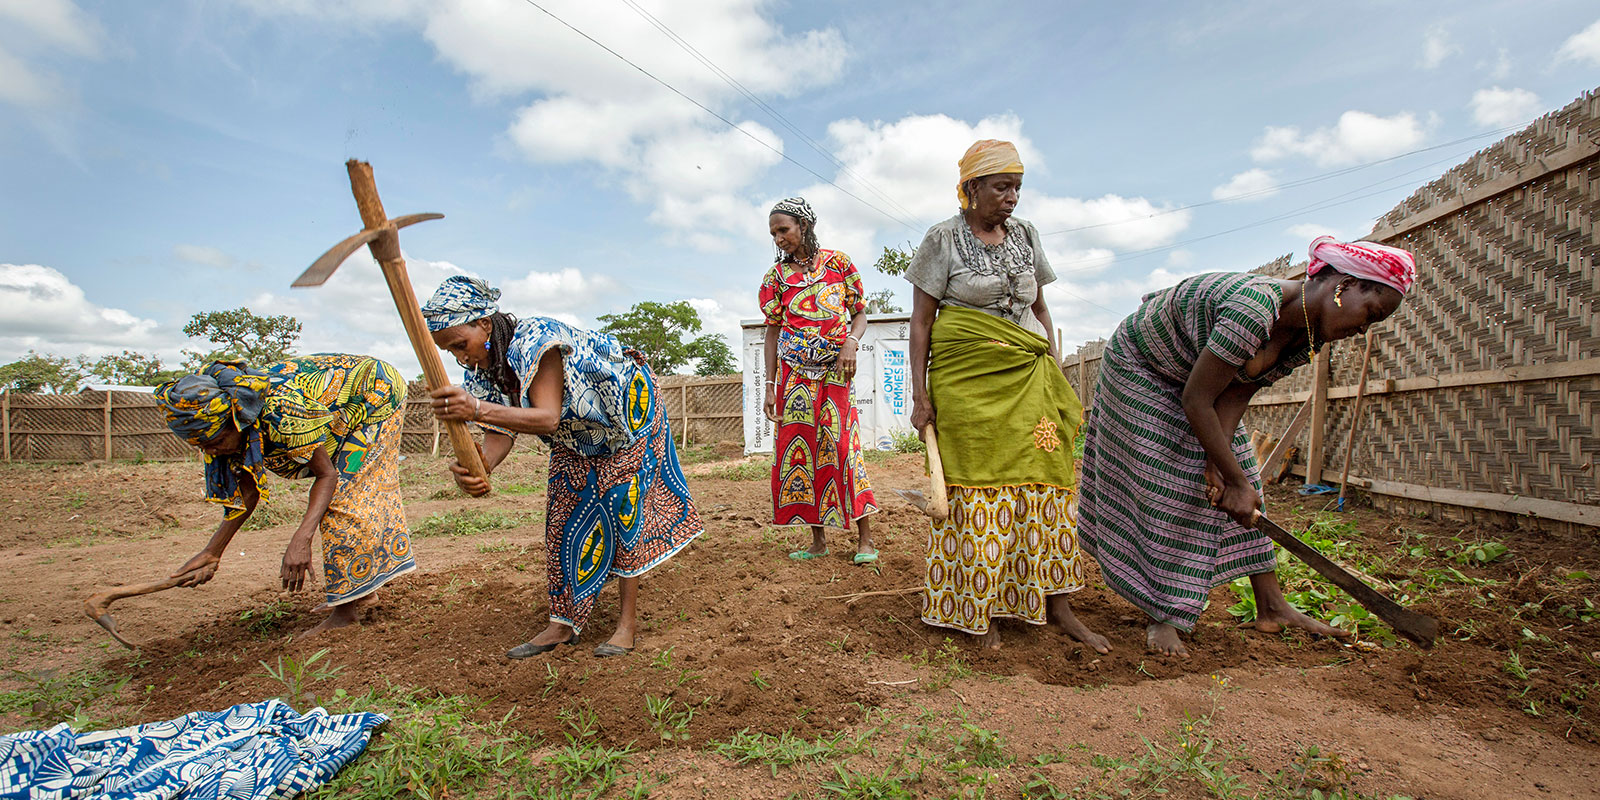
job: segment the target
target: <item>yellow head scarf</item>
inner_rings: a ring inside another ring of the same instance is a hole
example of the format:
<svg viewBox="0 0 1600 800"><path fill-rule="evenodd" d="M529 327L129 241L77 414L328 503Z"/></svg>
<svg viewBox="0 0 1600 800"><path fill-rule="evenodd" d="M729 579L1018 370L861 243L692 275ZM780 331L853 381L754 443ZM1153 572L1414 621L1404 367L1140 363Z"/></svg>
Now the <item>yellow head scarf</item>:
<svg viewBox="0 0 1600 800"><path fill-rule="evenodd" d="M966 152L958 163L960 176L957 187L958 198L963 209L968 208L971 203L963 186L969 179L996 174L1022 174L1024 170L1017 150L1012 143L1000 140L986 139L975 142Z"/></svg>

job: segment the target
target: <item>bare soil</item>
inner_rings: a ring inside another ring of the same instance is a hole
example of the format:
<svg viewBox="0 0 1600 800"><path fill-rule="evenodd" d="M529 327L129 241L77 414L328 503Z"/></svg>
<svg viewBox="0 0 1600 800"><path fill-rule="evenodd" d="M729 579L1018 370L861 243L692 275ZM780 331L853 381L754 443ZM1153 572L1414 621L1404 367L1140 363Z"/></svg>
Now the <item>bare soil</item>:
<svg viewBox="0 0 1600 800"><path fill-rule="evenodd" d="M582 645L521 662L502 653L544 627L544 457L520 452L495 476L502 491L478 501L453 492L440 459L413 455L401 465L407 512L415 529L433 515L488 509L518 516L521 525L472 535L415 538L418 571L395 582L357 626L301 641L292 636L315 625L318 593L277 590L278 565L305 489L277 480L270 525L240 532L211 584L122 601L112 609L124 633L147 644L139 654L121 649L83 615L81 600L98 587L164 577L200 547L217 521L217 510L201 501L198 463L10 465L0 470L0 635L7 665L0 692L89 667L131 678L120 691L94 702L101 715L143 722L273 696L281 689L260 665L328 648L327 662L344 668L319 691L393 685L482 699L482 716L553 736L571 708L592 708L607 744L631 744L662 778L654 797L779 797L814 794L832 772L816 766L771 775L762 764L739 766L706 747L745 729L813 738L897 720L965 719L1000 732L1021 763L1045 754L1077 753L1036 769L1062 787L1096 780L1090 754L1129 759L1189 719L1208 714L1211 733L1268 777L1313 745L1340 756L1362 792L1450 798L1593 797L1600 762L1600 630L1594 610L1600 553L1592 534L1491 530L1354 509L1356 548L1384 565L1376 577L1398 583L1420 570L1452 570L1462 578L1426 595L1417 608L1440 617L1447 634L1433 649L1241 631L1226 610L1237 598L1220 586L1184 660L1146 655L1140 615L1097 581L1072 598L1080 618L1113 641L1114 653L1098 656L1054 629L1006 624L998 654L982 650L968 637L921 624L916 593L869 596L849 605L839 596L914 587L921 583L927 520L889 489L923 487L920 455L896 456L870 464L882 512L873 518L881 558L874 569L851 564L853 536L831 531L832 556L808 563L785 557L810 539L806 530L769 527L770 493L758 464L725 449L696 451L687 472L708 533L642 581L640 647L627 658L597 659L590 652L616 625L616 593L608 588ZM695 710L686 744L656 736L643 697L670 697ZM1306 519L1324 503L1275 488L1270 501L1284 519ZM1450 558L1466 543L1503 542L1511 552L1487 565ZM999 777L997 796L1014 796L1030 770L1019 767ZM0 732L39 725L25 710L0 715Z"/></svg>

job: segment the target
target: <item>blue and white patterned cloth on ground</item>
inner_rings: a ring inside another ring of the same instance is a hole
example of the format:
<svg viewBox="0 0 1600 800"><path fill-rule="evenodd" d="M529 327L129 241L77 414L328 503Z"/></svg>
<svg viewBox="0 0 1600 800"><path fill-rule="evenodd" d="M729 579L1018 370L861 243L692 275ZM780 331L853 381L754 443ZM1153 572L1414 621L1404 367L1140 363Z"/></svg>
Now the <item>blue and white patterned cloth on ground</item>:
<svg viewBox="0 0 1600 800"><path fill-rule="evenodd" d="M0 799L46 800L89 798L112 800L259 800L292 797L322 785L365 749L374 729L388 721L382 714L362 713L332 716L319 707L302 716L277 699L241 705L219 712L196 712L177 719L103 732L74 733L65 722L46 730L0 736Z"/></svg>

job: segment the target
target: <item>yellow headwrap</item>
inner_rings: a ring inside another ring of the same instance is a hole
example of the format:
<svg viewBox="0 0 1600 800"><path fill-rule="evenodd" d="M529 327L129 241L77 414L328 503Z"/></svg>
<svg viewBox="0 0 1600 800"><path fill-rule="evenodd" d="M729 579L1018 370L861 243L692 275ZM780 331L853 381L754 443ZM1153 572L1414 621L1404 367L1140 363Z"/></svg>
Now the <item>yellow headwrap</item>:
<svg viewBox="0 0 1600 800"><path fill-rule="evenodd" d="M967 208L970 204L963 184L974 178L996 174L1020 174L1024 172L1018 151L1012 143L1000 140L986 139L975 142L966 152L958 163L960 176L957 187L958 198L963 209Z"/></svg>

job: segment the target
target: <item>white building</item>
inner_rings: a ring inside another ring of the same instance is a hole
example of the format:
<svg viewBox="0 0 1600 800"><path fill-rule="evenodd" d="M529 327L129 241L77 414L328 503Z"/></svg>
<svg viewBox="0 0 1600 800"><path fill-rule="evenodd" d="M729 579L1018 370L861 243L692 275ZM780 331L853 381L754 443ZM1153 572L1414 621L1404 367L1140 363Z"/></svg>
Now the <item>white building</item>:
<svg viewBox="0 0 1600 800"><path fill-rule="evenodd" d="M891 449L890 431L911 432L911 374L909 362L909 314L872 314L858 349L858 368L854 380L855 402L859 412L861 442L864 449ZM743 410L745 453L772 452L774 448L775 425L763 413L765 370L763 347L766 327L762 320L742 320Z"/></svg>

